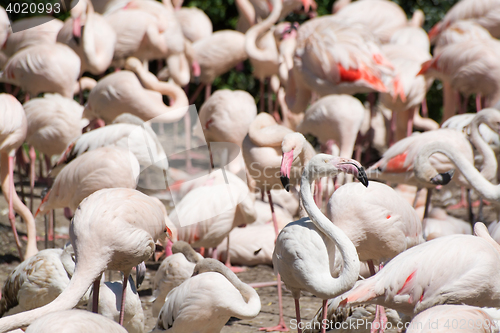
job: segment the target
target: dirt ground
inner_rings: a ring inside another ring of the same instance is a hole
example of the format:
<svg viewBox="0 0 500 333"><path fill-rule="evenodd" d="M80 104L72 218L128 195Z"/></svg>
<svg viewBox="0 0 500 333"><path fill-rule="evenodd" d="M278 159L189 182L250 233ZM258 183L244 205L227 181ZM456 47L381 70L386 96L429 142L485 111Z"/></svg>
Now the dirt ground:
<svg viewBox="0 0 500 333"><path fill-rule="evenodd" d="M259 327L276 325L278 320L277 293L276 287L257 288L262 304L261 313L255 318L250 320L230 320L221 332L235 332L257 332ZM19 260L8 218L8 209L4 199L0 197L0 285L3 285L9 273L19 264ZM156 323L151 313L151 299L154 275L160 263L148 262L146 279L139 290L146 318L146 331L151 330ZM270 281L275 279L272 268L267 266L257 266L249 268L244 272L238 274L241 280L246 283ZM303 320L310 321L321 305L321 300L307 293L301 299L301 313ZM291 319L295 317L294 303L290 293L284 289L284 310L285 320L289 325ZM68 235L69 221L64 217L62 209L56 211L56 232L61 235ZM435 197L434 203L450 203L457 198L456 194L452 199L438 193ZM493 222L495 214L490 206L486 206L484 222ZM45 235L43 216L36 218L38 235ZM449 211L449 214L467 220L467 211L463 209ZM25 223L20 223L18 218L18 228L21 239L25 234ZM35 192L36 198L34 202L34 208L38 207L41 188L37 187ZM56 239L55 246L60 247L69 239ZM39 250L46 248L42 238L38 243Z"/></svg>

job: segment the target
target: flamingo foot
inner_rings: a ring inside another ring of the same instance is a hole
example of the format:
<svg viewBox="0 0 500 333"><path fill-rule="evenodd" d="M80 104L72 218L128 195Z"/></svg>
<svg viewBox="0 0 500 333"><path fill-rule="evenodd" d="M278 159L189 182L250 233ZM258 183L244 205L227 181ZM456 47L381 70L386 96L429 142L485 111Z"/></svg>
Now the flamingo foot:
<svg viewBox="0 0 500 333"><path fill-rule="evenodd" d="M274 332L272 331L287 332L289 331L289 329L285 324L283 318L277 326L269 327L265 327L259 328L259 331Z"/></svg>
<svg viewBox="0 0 500 333"><path fill-rule="evenodd" d="M468 208L468 206L467 202L463 201L461 201L457 204L448 206L447 209L456 210L454 209Z"/></svg>
<svg viewBox="0 0 500 333"><path fill-rule="evenodd" d="M475 201L471 204L473 208L474 207L478 207L480 206L480 202L482 201L478 200L476 201ZM483 199L483 205L488 205L492 204L490 202Z"/></svg>
<svg viewBox="0 0 500 333"><path fill-rule="evenodd" d="M246 271L246 267L239 267L233 266L230 264L226 263L225 265L234 273L240 273Z"/></svg>

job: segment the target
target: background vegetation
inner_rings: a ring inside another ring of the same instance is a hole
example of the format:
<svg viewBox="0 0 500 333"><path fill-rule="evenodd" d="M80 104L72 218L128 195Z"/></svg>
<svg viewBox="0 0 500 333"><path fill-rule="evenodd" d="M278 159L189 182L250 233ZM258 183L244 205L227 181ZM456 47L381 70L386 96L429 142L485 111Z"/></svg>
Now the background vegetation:
<svg viewBox="0 0 500 333"><path fill-rule="evenodd" d="M185 0L184 6L195 6L201 9L209 16L213 23L214 31L225 29L235 29L238 17L235 0ZM445 14L458 0L392 0L396 3L401 6L409 18L410 18L416 9L421 9L425 14L425 19L424 28L427 32L436 23L443 18ZM257 103L259 98L258 91L259 87L259 83L252 75L252 69L250 63L246 60L243 70L238 70L234 69L222 76L216 79L213 84L213 90L222 89L239 89L247 91L255 97ZM441 118L442 108L442 86L440 82L435 82L428 94L427 99L430 117L439 122ZM5 8L11 3L20 3L24 2L33 3L49 3L63 2L69 4L70 0L0 0L0 4ZM335 0L316 0L318 15L329 15L333 4ZM295 21L301 23L307 19L306 15L291 14L285 19L288 21ZM19 14L12 13L11 19L15 20L33 15ZM57 15L58 18L64 19L70 15L66 12L64 12ZM203 93L196 101L198 109L203 101ZM469 107L472 112L474 109L471 98ZM195 86L191 85L190 90L191 94L195 90ZM156 67L156 63L152 63L151 68L153 71ZM359 98L364 99L364 95L360 95Z"/></svg>

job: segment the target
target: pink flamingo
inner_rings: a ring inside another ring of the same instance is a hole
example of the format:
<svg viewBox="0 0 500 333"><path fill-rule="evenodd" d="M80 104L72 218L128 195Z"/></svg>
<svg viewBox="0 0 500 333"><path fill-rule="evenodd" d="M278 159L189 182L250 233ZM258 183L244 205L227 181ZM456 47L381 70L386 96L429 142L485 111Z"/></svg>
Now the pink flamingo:
<svg viewBox="0 0 500 333"><path fill-rule="evenodd" d="M0 176L2 192L8 203L9 207L9 218L16 242L16 244L21 261L34 255L38 252L36 241L36 227L34 218L30 211L21 201L16 193L14 181L14 160L15 152L22 144L26 136L27 130L27 119L23 107L12 95L6 94L0 94L0 119L0 153L1 161ZM26 223L28 236L28 241L25 254L22 253L20 241L18 237L15 225L15 217L14 212L18 213Z"/></svg>

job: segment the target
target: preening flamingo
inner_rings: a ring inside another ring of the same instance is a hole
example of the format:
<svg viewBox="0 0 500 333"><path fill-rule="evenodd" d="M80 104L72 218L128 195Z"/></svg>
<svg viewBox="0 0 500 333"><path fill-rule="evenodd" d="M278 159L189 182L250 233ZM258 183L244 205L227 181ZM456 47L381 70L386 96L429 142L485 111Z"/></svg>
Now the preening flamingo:
<svg viewBox="0 0 500 333"><path fill-rule="evenodd" d="M10 33L2 48L2 52L10 57L20 50L27 47L43 44L55 44L58 33L63 26L63 22L62 21L51 16L39 16L37 17L33 17L16 20L12 25L12 30L16 33Z"/></svg>
<svg viewBox="0 0 500 333"><path fill-rule="evenodd" d="M127 333L126 329L113 321L103 316L82 310L68 310L64 311L59 311L46 315L32 323L25 332L32 333L47 333L56 331L63 333L83 333L91 331L98 333Z"/></svg>
<svg viewBox="0 0 500 333"><path fill-rule="evenodd" d="M0 94L0 154L1 160L0 177L2 192L8 203L9 207L9 219L13 230L17 248L21 259L30 257L38 252L36 241L36 229L34 217L31 212L22 202L19 198L15 189L14 178L14 162L15 152L22 144L26 136L27 130L27 119L23 107L14 96L7 94ZM17 234L15 224L16 222L14 212L18 213L22 217L25 222L27 227L28 241L24 257L21 249L21 244Z"/></svg>
<svg viewBox="0 0 500 333"><path fill-rule="evenodd" d="M3 71L0 76L0 82L8 83L19 86L31 95L36 96L40 93L45 92L58 93L65 97L72 98L80 71L81 62L79 57L72 49L65 45L60 43L54 44L39 44L22 49L11 57L5 66Z"/></svg>
<svg viewBox="0 0 500 333"><path fill-rule="evenodd" d="M66 20L57 37L57 41L68 45L81 58L81 73L88 72L92 74L97 75L104 73L112 63L117 36L115 32L106 19L99 14L94 12L91 0L81 0L71 11L71 17Z"/></svg>
<svg viewBox="0 0 500 333"><path fill-rule="evenodd" d="M152 308L153 316L157 318L168 294L171 290L178 286L193 275L194 268L197 262L198 262L204 258L198 253L187 243L183 241L176 241L172 247L172 252L173 254L164 259L155 275L154 284L153 297L155 297Z"/></svg>
<svg viewBox="0 0 500 333"><path fill-rule="evenodd" d="M135 71L135 73L127 70L113 73L106 76L100 80L90 93L88 99L84 112L84 117L91 119L99 117L108 123L112 122L117 116L123 113L129 113L137 116L145 121L158 117L155 121L174 122L180 120L187 112L188 100L183 90L173 83L159 82L152 73L146 71L141 66L136 64L139 60L131 58L127 62L129 68ZM162 95L168 95L173 101L170 106L166 106L162 99Z"/></svg>
<svg viewBox="0 0 500 333"><path fill-rule="evenodd" d="M72 256L74 256L73 246L69 245L62 249L48 249L42 250L33 256L19 264L9 275L2 289L2 298L0 301L0 317L34 309L45 305L53 301L67 287L74 272L75 266ZM83 302L88 301L88 295L83 297Z"/></svg>
<svg viewBox="0 0 500 333"><path fill-rule="evenodd" d="M187 332L195 330L202 332L216 332L221 330L231 316L243 319L255 318L259 314L261 307L260 298L254 289L239 280L237 276L221 263L216 260L208 258L200 261L195 267L193 276L169 293L158 318L155 328L152 332Z"/></svg>
<svg viewBox="0 0 500 333"><path fill-rule="evenodd" d="M366 280L358 281L353 289L343 295L343 304L375 303L392 308L411 316L419 313L436 305L445 304L464 304L478 306L495 307L500 304L500 290L495 281L499 279L500 265L500 246L491 237L483 223L477 222L474 229L477 236L461 235L456 235L441 237L406 250L391 260L380 272ZM470 281L483 281L471 285ZM452 259L457 257L461 258L460 262ZM453 269L446 268L452 263Z"/></svg>
<svg viewBox="0 0 500 333"><path fill-rule="evenodd" d="M357 279L359 273L360 265L356 250L353 244L342 230L330 222L314 203L311 191L311 183L321 177L334 177L341 172L349 172L355 174L358 179L363 182L364 186L368 186L366 175L362 167L354 160L324 154L320 154L313 157L305 167L301 180L301 198L305 209L310 217L299 220L289 224L281 231L277 238L275 250L273 254L273 265L278 278L281 276L287 288L291 290L295 303L297 323L300 323L299 297L302 290L308 291L323 299L323 305L326 306L326 300L337 296L350 289ZM343 270L338 278L332 278L330 265L334 263L335 244L343 257Z"/></svg>
<svg viewBox="0 0 500 333"><path fill-rule="evenodd" d="M117 188L119 189L103 189L92 194L80 204L70 225L70 236L75 252L76 262L75 271L67 288L53 301L43 307L0 319L0 331L3 332L28 325L42 316L58 311L70 309L76 306L79 301L94 281L98 284L102 273L107 269L123 271L125 276L123 285L126 289L129 274L132 268L148 258L154 253L156 239L163 239L169 231L164 218L164 208L160 201L132 189ZM120 322L123 322L125 294L123 295L120 318Z"/></svg>

